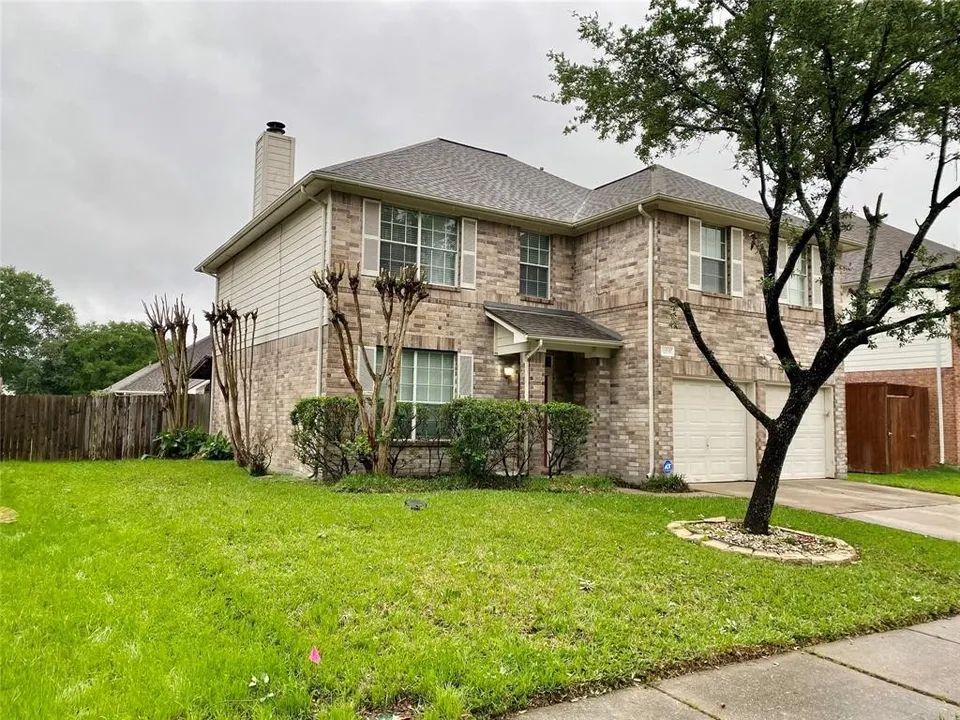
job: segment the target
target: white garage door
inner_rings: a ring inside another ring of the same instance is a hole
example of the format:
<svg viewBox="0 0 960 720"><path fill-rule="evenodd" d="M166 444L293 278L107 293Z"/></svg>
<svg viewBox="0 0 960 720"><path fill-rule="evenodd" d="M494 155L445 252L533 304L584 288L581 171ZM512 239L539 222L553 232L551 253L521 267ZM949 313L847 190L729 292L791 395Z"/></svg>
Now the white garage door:
<svg viewBox="0 0 960 720"><path fill-rule="evenodd" d="M742 481L747 479L748 417L746 411L729 389L719 382L703 381L675 381L673 386L674 448L674 472L683 473L689 482L706 481Z"/></svg>
<svg viewBox="0 0 960 720"><path fill-rule="evenodd" d="M785 479L823 478L827 476L827 414L826 391L821 391L813 400L805 413L788 452L781 477ZM789 390L786 386L767 386L765 391L766 395L766 406L774 416L779 414L787 398Z"/></svg>

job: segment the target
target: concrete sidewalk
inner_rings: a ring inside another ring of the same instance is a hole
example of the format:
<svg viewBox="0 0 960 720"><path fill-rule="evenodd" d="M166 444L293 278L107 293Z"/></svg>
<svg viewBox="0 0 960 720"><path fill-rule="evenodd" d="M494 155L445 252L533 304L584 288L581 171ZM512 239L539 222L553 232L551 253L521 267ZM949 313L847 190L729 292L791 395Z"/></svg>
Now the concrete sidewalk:
<svg viewBox="0 0 960 720"><path fill-rule="evenodd" d="M781 482L776 499L776 504L806 509L960 542L960 497L843 480L822 479L818 480L786 480ZM716 495L749 498L755 485L751 482L691 483L691 488L698 492Z"/></svg>
<svg viewBox="0 0 960 720"><path fill-rule="evenodd" d="M805 650L727 666L669 679L647 686L638 686L575 702L536 709L517 715L525 720L591 720L603 718L614 720L895 720L960 720L960 615L956 617L899 630L813 646Z"/></svg>

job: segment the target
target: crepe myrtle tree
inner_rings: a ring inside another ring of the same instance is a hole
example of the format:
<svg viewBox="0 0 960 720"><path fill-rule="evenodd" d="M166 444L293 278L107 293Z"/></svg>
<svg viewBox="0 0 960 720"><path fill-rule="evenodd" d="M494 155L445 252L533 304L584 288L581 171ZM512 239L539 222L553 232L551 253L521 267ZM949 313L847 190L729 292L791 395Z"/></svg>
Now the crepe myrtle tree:
<svg viewBox="0 0 960 720"><path fill-rule="evenodd" d="M575 108L569 132L582 125L592 126L601 138L632 144L642 160L715 136L727 142L746 181L755 183L766 218L766 233L752 237L751 246L762 262L762 296L771 347L790 385L788 397L779 416L768 415L746 396L718 361L690 303L676 297L671 299L683 317L697 347L714 372L766 430L767 441L744 522L749 532L766 534L788 448L811 401L852 350L885 333L905 341L916 335L943 332L943 318L960 310L960 279L957 265L925 253L922 244L939 216L960 197L956 176L960 122L960 3L835 0L654 0L641 26L615 28L592 16L578 16L580 38L594 50L594 60L579 64L559 52L550 52L556 91L548 99ZM923 146L929 150L929 176L911 178L911 183L929 182L929 200L892 275L879 285L871 282L872 260L878 229L884 220L879 197L873 209L863 209L870 228L856 286L847 299L835 293L835 274L845 268L840 241L850 221L842 200L845 184L904 146ZM808 363L798 359L781 317L780 295L808 247L818 256L823 297L823 340Z"/></svg>
<svg viewBox="0 0 960 720"><path fill-rule="evenodd" d="M311 281L326 296L330 322L336 334L345 376L357 399L363 446L356 448L357 458L367 472L388 474L395 462L390 453L394 437L400 380L403 343L413 314L420 303L430 295L426 283L415 266L408 266L394 272L382 270L372 283L378 295L383 325L380 344L383 350L381 363L367 351L360 297L361 291L361 277L359 265L348 271L343 262L312 273ZM366 393L360 378L362 373L372 379L372 393ZM349 298L345 303L341 295L345 274ZM348 317L346 303L350 304L352 317Z"/></svg>

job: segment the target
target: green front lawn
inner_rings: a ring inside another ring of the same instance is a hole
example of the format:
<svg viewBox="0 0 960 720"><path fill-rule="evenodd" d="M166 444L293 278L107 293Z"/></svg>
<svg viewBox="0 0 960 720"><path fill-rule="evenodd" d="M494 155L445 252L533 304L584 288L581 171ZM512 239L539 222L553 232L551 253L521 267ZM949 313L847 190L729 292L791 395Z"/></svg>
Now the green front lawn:
<svg viewBox="0 0 960 720"><path fill-rule="evenodd" d="M577 686L610 686L714 658L909 623L960 610L960 554L955 543L795 510L777 510L776 522L841 537L861 549L862 563L841 567L798 567L732 555L678 540L664 529L670 520L743 512L742 500L604 493L453 491L417 495L429 504L418 513L404 507L405 494L338 494L317 485L282 479L252 479L229 464L197 461L131 461L107 463L3 463L1 503L20 512L17 523L1 526L0 703L8 717L212 718L354 718L356 714L413 706L420 717L438 720L500 713ZM322 653L319 665L307 661L313 645Z"/></svg>
<svg viewBox="0 0 960 720"><path fill-rule="evenodd" d="M876 484L960 496L960 469L947 466L942 466L930 469L906 471L895 474L873 474L849 473L849 480Z"/></svg>

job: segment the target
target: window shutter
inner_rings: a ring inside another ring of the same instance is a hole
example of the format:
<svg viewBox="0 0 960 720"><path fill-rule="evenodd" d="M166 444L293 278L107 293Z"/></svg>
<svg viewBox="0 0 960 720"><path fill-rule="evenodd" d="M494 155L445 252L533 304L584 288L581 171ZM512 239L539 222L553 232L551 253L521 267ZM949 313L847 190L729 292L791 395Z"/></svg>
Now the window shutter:
<svg viewBox="0 0 960 720"><path fill-rule="evenodd" d="M701 290L701 222L699 219L690 217L688 223L688 288L694 290Z"/></svg>
<svg viewBox="0 0 960 720"><path fill-rule="evenodd" d="M458 397L469 397L473 396L474 355L467 353L460 353L458 356Z"/></svg>
<svg viewBox="0 0 960 720"><path fill-rule="evenodd" d="M460 284L462 288L475 289L476 285L477 228L477 220L464 218L461 221L461 267Z"/></svg>
<svg viewBox="0 0 960 720"><path fill-rule="evenodd" d="M375 276L379 274L380 268L380 237L381 205L379 201L363 199L362 258L361 262L362 274Z"/></svg>
<svg viewBox="0 0 960 720"><path fill-rule="evenodd" d="M363 358L363 353L366 352L367 356L375 369L377 362L377 349L374 345L369 347L357 347L357 376L364 393L373 393L374 381L373 377L370 373Z"/></svg>
<svg viewBox="0 0 960 720"><path fill-rule="evenodd" d="M732 227L730 229L730 295L737 297L744 297L744 292L743 285L744 281L743 274L743 229Z"/></svg>
<svg viewBox="0 0 960 720"><path fill-rule="evenodd" d="M823 308L823 292L819 249L815 246L811 246L810 251L810 270L809 274L812 290L812 306L815 308Z"/></svg>

